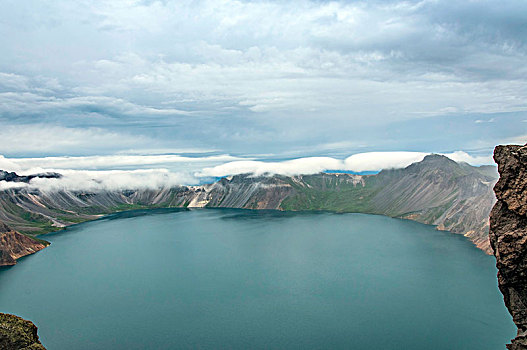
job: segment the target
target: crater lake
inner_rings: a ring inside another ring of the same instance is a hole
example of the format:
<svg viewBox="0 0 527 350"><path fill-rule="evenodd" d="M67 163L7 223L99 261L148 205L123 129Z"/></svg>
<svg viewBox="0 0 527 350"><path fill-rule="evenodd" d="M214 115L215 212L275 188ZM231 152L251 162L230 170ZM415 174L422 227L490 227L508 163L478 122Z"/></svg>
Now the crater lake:
<svg viewBox="0 0 527 350"><path fill-rule="evenodd" d="M94 221L70 227L63 231L43 236L52 243L47 249L20 260L16 267L0 268L0 311L19 315L38 325L41 342L49 349L441 349L504 350L504 344L515 336L515 327L505 307L497 286L495 260L478 249L464 237L414 222L373 215L213 209L161 209L119 213Z"/></svg>

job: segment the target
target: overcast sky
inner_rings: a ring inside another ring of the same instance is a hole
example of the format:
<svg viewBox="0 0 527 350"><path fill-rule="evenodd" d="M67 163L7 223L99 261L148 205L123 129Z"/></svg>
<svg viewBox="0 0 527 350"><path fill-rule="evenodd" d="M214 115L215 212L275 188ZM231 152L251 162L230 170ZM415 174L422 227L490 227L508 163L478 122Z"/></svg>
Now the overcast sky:
<svg viewBox="0 0 527 350"><path fill-rule="evenodd" d="M3 0L0 4L0 154L6 157L79 156L167 154L261 160L277 160L326 155L342 159L353 154L373 151L466 152L473 156L489 156L496 143L527 143L527 1L287 1L59 1Z"/></svg>

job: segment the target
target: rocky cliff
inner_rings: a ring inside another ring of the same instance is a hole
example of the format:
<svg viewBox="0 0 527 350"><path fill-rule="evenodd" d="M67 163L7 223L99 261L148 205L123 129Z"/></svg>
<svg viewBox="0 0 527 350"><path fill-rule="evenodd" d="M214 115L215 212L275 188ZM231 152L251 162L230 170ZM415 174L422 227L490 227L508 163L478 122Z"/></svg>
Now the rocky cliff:
<svg viewBox="0 0 527 350"><path fill-rule="evenodd" d="M511 350L527 349L527 145L523 146L499 146L495 148L494 158L497 164L500 177L494 188L497 198L497 202L490 215L490 242L496 258L499 288L503 294L505 303L518 329L517 337L506 347Z"/></svg>
<svg viewBox="0 0 527 350"><path fill-rule="evenodd" d="M322 210L342 212L355 212L377 214L409 219L436 226L440 229L466 235L481 249L490 254L490 246L488 242L488 216L495 199L492 189L498 174L493 167L475 167L462 163L457 163L444 156L430 155L422 161L401 169L384 170L375 175L359 175L340 173L323 173L311 175L285 176L276 175L255 177L249 174L225 177L214 183L201 186L182 186L152 190L137 190L84 192L63 190L59 191L46 191L30 188L16 188L0 191L0 219L16 231L31 235L55 231L69 225L97 218L101 215L129 209L169 207L213 207L291 210ZM17 174L4 172L11 181L19 178ZM61 176L57 174L41 174L40 176Z"/></svg>
<svg viewBox="0 0 527 350"><path fill-rule="evenodd" d="M45 350L44 346L40 343L37 331L37 327L31 322L16 316L2 313L0 313L0 349L7 350Z"/></svg>
<svg viewBox="0 0 527 350"><path fill-rule="evenodd" d="M44 242L38 241L34 239L13 230L0 221L0 266L16 265L16 259L36 252L43 249L47 246Z"/></svg>

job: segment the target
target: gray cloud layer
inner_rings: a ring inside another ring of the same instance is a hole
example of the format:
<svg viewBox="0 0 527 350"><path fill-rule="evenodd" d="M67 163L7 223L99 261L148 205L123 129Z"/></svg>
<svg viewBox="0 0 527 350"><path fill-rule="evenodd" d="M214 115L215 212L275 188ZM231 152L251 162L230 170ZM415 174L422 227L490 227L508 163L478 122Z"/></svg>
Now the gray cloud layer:
<svg viewBox="0 0 527 350"><path fill-rule="evenodd" d="M340 156L356 152L396 150L448 152L459 149L487 155L494 144L511 140L527 141L527 91L526 42L527 4L523 1L367 1L351 2L300 1L290 2L260 1L85 1L51 2L4 0L0 5L1 54L0 61L0 135L5 141L0 153L10 155L78 155L109 154L130 150L213 150L222 153L284 159L302 156Z"/></svg>

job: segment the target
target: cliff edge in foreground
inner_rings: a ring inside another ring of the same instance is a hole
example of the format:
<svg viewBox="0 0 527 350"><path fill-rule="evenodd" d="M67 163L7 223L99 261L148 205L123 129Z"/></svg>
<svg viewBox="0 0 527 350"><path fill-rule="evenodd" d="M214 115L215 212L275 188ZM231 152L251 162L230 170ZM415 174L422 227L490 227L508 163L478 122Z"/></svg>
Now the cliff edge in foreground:
<svg viewBox="0 0 527 350"><path fill-rule="evenodd" d="M37 331L37 327L31 322L16 316L8 314L0 313L0 349L7 350L46 350L44 346L40 343Z"/></svg>
<svg viewBox="0 0 527 350"><path fill-rule="evenodd" d="M504 301L518 328L517 337L506 347L511 350L527 349L527 145L523 146L509 145L511 146L497 146L494 153L494 158L498 166L500 177L494 189L497 198L497 202L491 212L490 219L490 231L489 235L491 246L497 261L499 287L504 296Z"/></svg>

